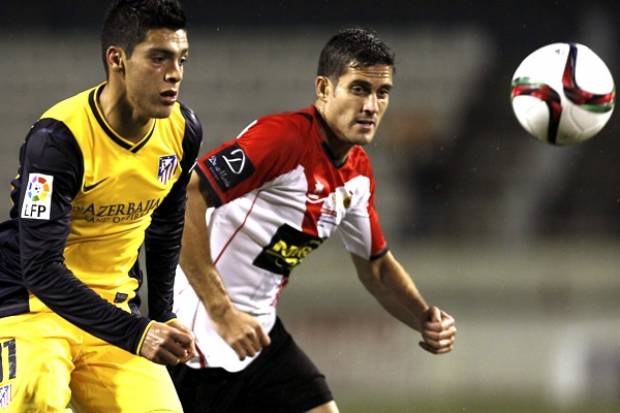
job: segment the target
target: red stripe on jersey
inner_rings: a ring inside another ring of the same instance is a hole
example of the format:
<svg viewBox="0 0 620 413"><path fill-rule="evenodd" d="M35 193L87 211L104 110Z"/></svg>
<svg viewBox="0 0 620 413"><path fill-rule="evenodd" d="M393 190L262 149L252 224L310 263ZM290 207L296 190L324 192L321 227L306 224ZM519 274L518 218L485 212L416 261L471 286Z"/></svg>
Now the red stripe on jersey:
<svg viewBox="0 0 620 413"><path fill-rule="evenodd" d="M208 367L206 360L206 358L200 349L201 348L197 345L196 344L196 349L198 353L199 357L199 361L200 365L201 368L205 368Z"/></svg>
<svg viewBox="0 0 620 413"><path fill-rule="evenodd" d="M289 281L289 277L283 277L283 278L279 285L274 299L271 304L272 306L276 306L279 301L281 293L284 288L288 283Z"/></svg>
<svg viewBox="0 0 620 413"><path fill-rule="evenodd" d="M368 204L368 211L371 230L371 247L370 256L382 255L385 251L387 247L387 243L384 237L379 221L378 214L374 206L375 198L375 182L373 178L371 181L371 195Z"/></svg>
<svg viewBox="0 0 620 413"><path fill-rule="evenodd" d="M239 232L245 225L253 209L256 202L261 191L257 191L252 203L243 221L239 226L228 239L219 253L217 257L214 261L214 264L217 264L224 252Z"/></svg>

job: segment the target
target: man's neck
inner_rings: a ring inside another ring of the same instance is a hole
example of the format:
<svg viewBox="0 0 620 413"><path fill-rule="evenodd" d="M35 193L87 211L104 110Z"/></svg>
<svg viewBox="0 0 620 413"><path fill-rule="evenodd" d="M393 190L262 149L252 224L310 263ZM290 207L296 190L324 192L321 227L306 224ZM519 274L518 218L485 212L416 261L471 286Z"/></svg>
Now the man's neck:
<svg viewBox="0 0 620 413"><path fill-rule="evenodd" d="M351 150L354 145L342 141L330 127L326 121L321 109L320 105L314 104L317 110L320 128L323 133L324 141L325 145L329 148L330 157L338 163L344 163L350 150Z"/></svg>
<svg viewBox="0 0 620 413"><path fill-rule="evenodd" d="M127 100L126 94L119 92L119 88L116 88L108 82L104 87L100 95L98 104L106 121L115 132L125 139L132 142L137 142L147 135L153 126L154 119L140 117L131 106Z"/></svg>

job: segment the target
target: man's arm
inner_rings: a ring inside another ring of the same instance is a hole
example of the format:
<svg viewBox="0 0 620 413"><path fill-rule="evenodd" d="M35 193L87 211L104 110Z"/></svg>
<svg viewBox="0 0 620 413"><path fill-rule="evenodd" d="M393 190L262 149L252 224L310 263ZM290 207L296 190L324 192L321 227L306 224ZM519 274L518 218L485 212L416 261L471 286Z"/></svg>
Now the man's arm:
<svg viewBox="0 0 620 413"><path fill-rule="evenodd" d="M187 195L186 188L199 152L203 134L200 122L194 112L182 105L181 110L186 122L183 140L183 156L180 161L181 175L159 207L153 212L151 224L145 233L145 252L148 288L148 299L149 315L152 319L163 322L169 322L176 317L172 310L174 279L178 263L181 246ZM177 322L172 323L176 325L181 325Z"/></svg>
<svg viewBox="0 0 620 413"><path fill-rule="evenodd" d="M22 275L25 286L52 310L78 327L108 342L133 353L141 354L153 361L175 363L186 351L178 344L186 339L168 326L156 327L150 320L127 313L106 301L78 279L65 265L63 252L70 229L71 201L79 191L83 174L81 152L70 131L60 122L50 119L43 119L33 127L21 151L20 184L21 192L17 210ZM43 193L35 200L35 180L42 184ZM41 212L33 217L33 211Z"/></svg>
<svg viewBox="0 0 620 413"><path fill-rule="evenodd" d="M261 348L270 344L269 336L265 333L260 324L255 318L236 309L229 296L212 260L206 218L207 202L200 188L200 177L194 172L187 187L188 195L180 263L181 267L186 275L188 280L206 309L221 336L234 350L242 361L247 356L254 356Z"/></svg>
<svg viewBox="0 0 620 413"><path fill-rule="evenodd" d="M419 345L424 349L435 354L447 353L452 350L455 338L456 331L454 319L449 315L436 307L428 305L409 275L389 251L385 255L374 260L363 259L355 254L351 254L359 278L366 288L391 315L422 334L423 340Z"/></svg>
<svg viewBox="0 0 620 413"><path fill-rule="evenodd" d="M199 152L202 141L202 125L192 110L181 105L181 110L186 122L183 140L183 157L180 162L181 174L160 206L154 211L151 224L145 233L145 250L147 274L149 316L153 319L165 323L169 326L173 327L192 337L192 342L188 344L186 357L182 361L188 361L196 352L193 334L189 329L176 319L176 315L172 311L174 281L180 253L186 204L186 188Z"/></svg>

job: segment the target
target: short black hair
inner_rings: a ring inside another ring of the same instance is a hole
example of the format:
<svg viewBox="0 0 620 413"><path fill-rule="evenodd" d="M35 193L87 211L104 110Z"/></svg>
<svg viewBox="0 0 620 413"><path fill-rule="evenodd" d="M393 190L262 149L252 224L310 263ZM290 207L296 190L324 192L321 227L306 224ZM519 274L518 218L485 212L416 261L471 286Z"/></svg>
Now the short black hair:
<svg viewBox="0 0 620 413"><path fill-rule="evenodd" d="M185 29L187 23L185 14L178 0L115 0L111 5L106 14L103 25L101 36L102 55L105 69L107 74L106 50L113 45L122 47L129 57L131 55L135 46L146 38L148 30L160 28L167 28L173 30Z"/></svg>
<svg viewBox="0 0 620 413"><path fill-rule="evenodd" d="M333 80L339 79L346 71L350 66L362 68L377 65L385 65L390 66L395 70L395 54L374 31L362 28L349 28L340 31L327 42L320 54L317 75L328 77Z"/></svg>

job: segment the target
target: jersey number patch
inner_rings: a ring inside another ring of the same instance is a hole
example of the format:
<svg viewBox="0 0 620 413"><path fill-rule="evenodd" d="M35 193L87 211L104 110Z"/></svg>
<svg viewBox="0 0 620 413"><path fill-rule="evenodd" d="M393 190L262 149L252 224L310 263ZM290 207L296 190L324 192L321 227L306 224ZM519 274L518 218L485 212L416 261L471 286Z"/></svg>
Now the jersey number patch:
<svg viewBox="0 0 620 413"><path fill-rule="evenodd" d="M2 383L4 379L5 365L3 360L8 360L8 380L16 378L16 343L15 339L10 339L10 340L0 343L0 383Z"/></svg>

